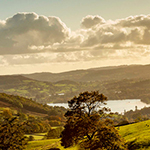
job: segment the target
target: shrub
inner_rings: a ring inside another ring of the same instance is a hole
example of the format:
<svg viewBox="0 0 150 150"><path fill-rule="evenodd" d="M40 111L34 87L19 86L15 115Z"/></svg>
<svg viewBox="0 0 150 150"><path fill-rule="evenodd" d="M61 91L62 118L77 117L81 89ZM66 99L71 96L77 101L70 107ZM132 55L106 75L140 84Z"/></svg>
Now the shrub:
<svg viewBox="0 0 150 150"><path fill-rule="evenodd" d="M34 141L35 140L33 136L29 136L28 139L28 141Z"/></svg>
<svg viewBox="0 0 150 150"><path fill-rule="evenodd" d="M46 136L48 138L46 139L51 139L60 138L61 133L63 130L63 128L61 127L59 127L55 129L50 129Z"/></svg>

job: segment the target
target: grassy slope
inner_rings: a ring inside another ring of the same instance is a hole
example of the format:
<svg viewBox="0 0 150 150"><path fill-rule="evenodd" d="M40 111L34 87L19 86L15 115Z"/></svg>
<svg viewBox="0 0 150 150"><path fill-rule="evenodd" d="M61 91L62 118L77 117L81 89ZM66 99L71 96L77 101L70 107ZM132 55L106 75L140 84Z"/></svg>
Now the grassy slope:
<svg viewBox="0 0 150 150"><path fill-rule="evenodd" d="M50 139L48 140L44 140L36 141L32 141L28 143L26 150L47 150L51 148L55 148L53 147L57 148L56 147L61 149L62 150L77 150L77 147L73 147L69 148L66 149L61 146L60 144L60 140L58 139Z"/></svg>
<svg viewBox="0 0 150 150"><path fill-rule="evenodd" d="M4 93L0 93L0 107L0 111L2 111L1 109L8 108L10 108L12 110L17 110L19 112L23 112L23 113L31 115L41 117L45 117L49 115L47 114L59 115L57 116L62 116L62 114L64 114L66 110L64 109L66 108L56 107L54 108L47 105L43 105L31 100L32 99L28 99L23 97L18 96L10 95ZM54 110L55 108L55 112Z"/></svg>
<svg viewBox="0 0 150 150"><path fill-rule="evenodd" d="M38 81L24 77L20 75L12 75L8 76L8 75L6 76L0 76L0 92L3 93L18 95L26 97L35 98L36 95L40 93L44 93L48 95L52 92L55 91L57 91L56 87L51 83Z"/></svg>
<svg viewBox="0 0 150 150"><path fill-rule="evenodd" d="M62 150L77 150L77 147L73 147L69 148L66 149L61 146L60 143L60 139L48 139L42 140L44 137L46 133L35 133L33 134L26 134L27 137L32 136L34 137L35 141L32 141L28 142L28 144L26 148L26 150L45 150L55 147L56 149L56 147L61 149Z"/></svg>
<svg viewBox="0 0 150 150"><path fill-rule="evenodd" d="M10 94L17 95L33 99L40 103L44 103L53 102L53 100L57 100L58 99L60 103L62 99L68 101L66 100L70 100L62 97L64 96L60 96L56 94L62 93L73 92L77 90L78 84L75 82L67 80L57 82L57 83L44 82L31 79L24 77L20 75L11 75L9 76L0 76L0 93L5 93ZM55 95L55 97L49 96L51 95ZM74 95L74 94L70 96L73 97Z"/></svg>
<svg viewBox="0 0 150 150"><path fill-rule="evenodd" d="M127 142L132 141L136 139L136 144L138 144L143 145L141 149L144 150L150 150L150 120L146 121L145 121L137 123L124 126L120 127L119 126L119 131L121 135L125 140ZM33 141L28 143L27 148L26 150L42 150L47 150L49 148L53 147L57 147L61 149L62 150L64 150L64 148L60 146L60 142L59 139L49 139L51 140L47 140ZM65 150L77 150L77 147L73 147L72 148L68 148Z"/></svg>
<svg viewBox="0 0 150 150"><path fill-rule="evenodd" d="M129 125L123 126L119 128L119 131L121 135L126 141L127 142L131 141L136 140L136 143L140 145L144 145L141 147L144 147L146 149L150 149L150 120L146 121L145 121Z"/></svg>
<svg viewBox="0 0 150 150"><path fill-rule="evenodd" d="M25 134L26 137L33 136L35 140L42 140L47 133L33 133L31 134Z"/></svg>

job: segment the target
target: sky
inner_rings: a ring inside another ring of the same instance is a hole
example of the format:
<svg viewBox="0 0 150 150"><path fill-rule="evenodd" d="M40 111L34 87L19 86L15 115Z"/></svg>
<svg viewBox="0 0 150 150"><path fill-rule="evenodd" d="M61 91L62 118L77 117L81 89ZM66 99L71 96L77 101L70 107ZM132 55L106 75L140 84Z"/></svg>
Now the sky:
<svg viewBox="0 0 150 150"><path fill-rule="evenodd" d="M35 1L27 0L0 0L0 69L1 67L0 75L29 73L40 72L52 72L56 73L61 72L79 69L84 69L107 66L127 65L134 64L150 64L150 0L33 0Z"/></svg>

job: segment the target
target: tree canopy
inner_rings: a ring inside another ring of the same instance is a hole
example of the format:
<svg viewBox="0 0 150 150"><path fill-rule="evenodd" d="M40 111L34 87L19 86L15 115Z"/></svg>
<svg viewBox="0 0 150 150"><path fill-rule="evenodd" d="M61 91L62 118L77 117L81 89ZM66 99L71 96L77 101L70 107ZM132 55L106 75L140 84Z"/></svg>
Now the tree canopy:
<svg viewBox="0 0 150 150"><path fill-rule="evenodd" d="M107 99L103 94L99 94L99 92L97 91L89 92L85 91L87 92L80 93L78 97L75 97L68 101L69 109L66 113L65 116L67 119L66 124L62 133L61 145L65 147L65 148L76 145L77 144L79 145L81 149L100 150L106 149L109 150L121 150L125 149L124 143L117 131L114 127L112 122L109 118L109 114L105 112L110 112L110 109L109 109L103 106L107 103L105 103Z"/></svg>
<svg viewBox="0 0 150 150"><path fill-rule="evenodd" d="M26 144L27 144L27 141L24 135L24 123L20 123L17 121L17 117L13 117L11 118L5 118L5 119L1 125L0 123L0 149L5 150L16 150L14 149L20 150L24 149Z"/></svg>

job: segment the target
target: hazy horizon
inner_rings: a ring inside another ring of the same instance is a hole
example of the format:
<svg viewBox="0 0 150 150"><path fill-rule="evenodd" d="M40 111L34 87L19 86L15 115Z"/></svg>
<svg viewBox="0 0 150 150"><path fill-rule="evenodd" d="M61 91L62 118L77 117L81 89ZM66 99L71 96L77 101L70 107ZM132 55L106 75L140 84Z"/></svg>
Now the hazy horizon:
<svg viewBox="0 0 150 150"><path fill-rule="evenodd" d="M58 69L58 72L44 71L37 71L25 72L21 73L23 72L15 73L1 74L0 75L1 76L7 75L5 76L9 75L7 76L12 75L22 75L32 74L36 73L34 74L39 73L50 73L57 74L62 73L76 71L84 70L88 70L92 69L90 70L94 69L92 70L97 69L104 69L105 71L106 68L111 69L111 66L113 68L128 66L126 67L131 66L141 66L150 65L150 64L124 64L120 65L114 65L110 66L112 65L106 66L96 67L86 68L82 68L72 69L60 71Z"/></svg>
<svg viewBox="0 0 150 150"><path fill-rule="evenodd" d="M108 0L96 1L98 0L86 0L80 1L58 0L44 1L38 0L32 1L26 0L18 1L20 0L11 1L7 0L1 2L0 9L0 66L1 68L0 75L15 74L22 74L38 72L50 72L54 73L63 72L74 70L93 68L109 66L113 66L137 64L150 64L150 22L149 1L133 0L132 1L128 0L124 1L116 0L112 1Z"/></svg>

